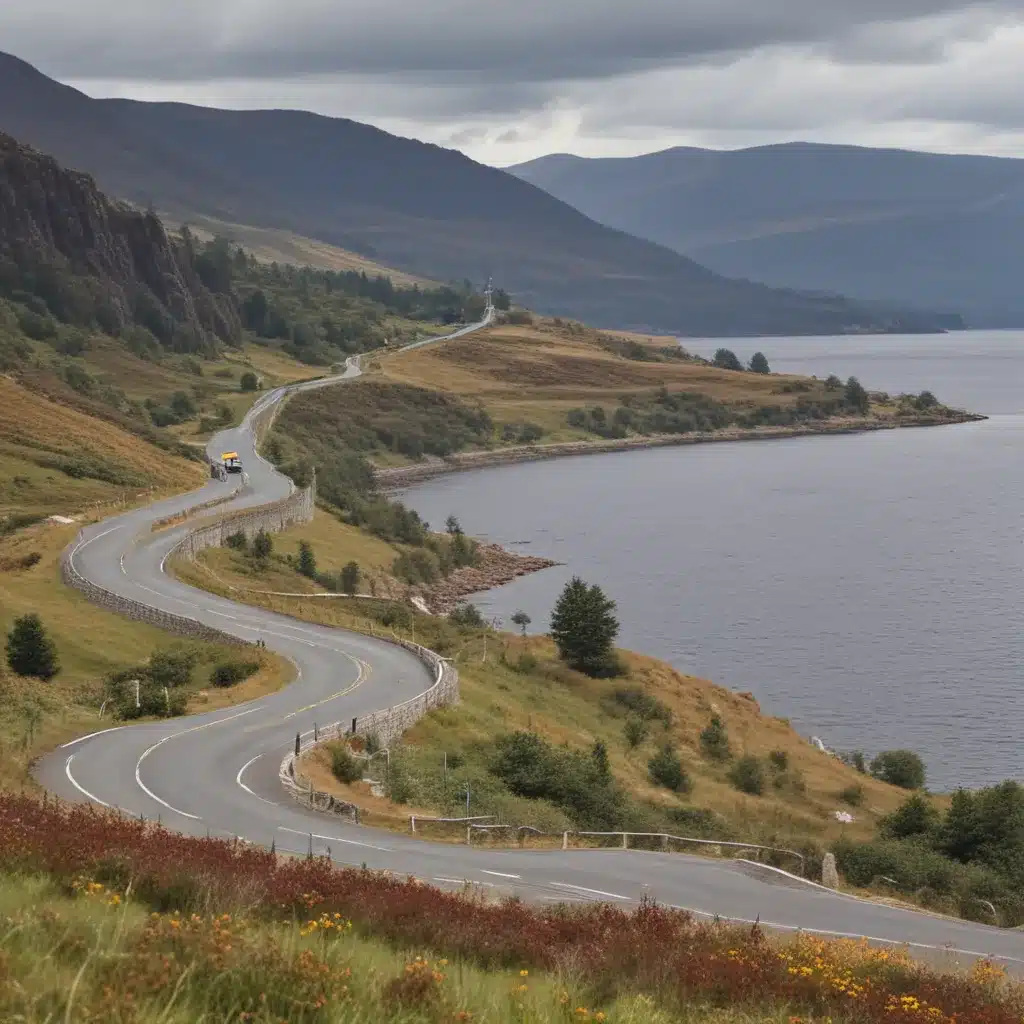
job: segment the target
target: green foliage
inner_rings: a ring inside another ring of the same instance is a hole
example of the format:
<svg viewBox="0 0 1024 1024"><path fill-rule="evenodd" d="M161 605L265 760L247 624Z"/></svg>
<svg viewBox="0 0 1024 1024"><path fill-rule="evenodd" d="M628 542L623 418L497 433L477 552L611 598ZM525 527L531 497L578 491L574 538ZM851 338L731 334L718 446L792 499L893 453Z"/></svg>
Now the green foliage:
<svg viewBox="0 0 1024 1024"><path fill-rule="evenodd" d="M244 680L257 672L261 666L259 661L253 661L233 660L220 663L213 668L210 675L210 682L214 685L220 687L228 687Z"/></svg>
<svg viewBox="0 0 1024 1024"><path fill-rule="evenodd" d="M246 534L242 531L238 531L225 538L225 545L230 548L235 550L244 552L248 550L249 544Z"/></svg>
<svg viewBox="0 0 1024 1024"><path fill-rule="evenodd" d="M526 636L526 630L532 621L529 615L524 610L517 610L511 617L511 622L520 627L522 635Z"/></svg>
<svg viewBox="0 0 1024 1024"><path fill-rule="evenodd" d="M691 782L674 747L671 743L665 743L648 762L648 770L651 780L657 784L678 793L688 792L691 787Z"/></svg>
<svg viewBox="0 0 1024 1024"><path fill-rule="evenodd" d="M48 635L38 614L30 613L15 619L6 641L6 657L9 668L19 675L49 680L59 672L59 661L55 645Z"/></svg>
<svg viewBox="0 0 1024 1024"><path fill-rule="evenodd" d="M256 392L259 388L259 381L257 375L251 371L245 371L241 376L239 380L239 384L241 392Z"/></svg>
<svg viewBox="0 0 1024 1024"><path fill-rule="evenodd" d="M339 580L341 592L347 594L354 594L358 592L361 575L360 567L356 561L350 561L343 566L340 573Z"/></svg>
<svg viewBox="0 0 1024 1024"><path fill-rule="evenodd" d="M297 565L297 571L301 574L312 579L316 577L317 571L315 554L311 544L304 540L299 542L299 549Z"/></svg>
<svg viewBox="0 0 1024 1024"><path fill-rule="evenodd" d="M553 610L550 631L562 659L572 668L594 677L601 677L617 674L619 669L615 659L613 646L620 625L613 614L615 605L597 585L588 585L574 576L566 585Z"/></svg>
<svg viewBox="0 0 1024 1024"><path fill-rule="evenodd" d="M196 652L187 648L175 647L154 651L143 671L146 677L157 686L175 687L184 686L191 680L192 672L198 660Z"/></svg>
<svg viewBox="0 0 1024 1024"><path fill-rule="evenodd" d="M719 715L715 714L711 719L709 725L702 730L699 737L701 748L705 755L711 759L721 762L729 760L732 754L727 728Z"/></svg>
<svg viewBox="0 0 1024 1024"><path fill-rule="evenodd" d="M642 745L649 736L650 728L649 722L643 718L632 715L627 718L623 729L624 735L627 745L630 749L634 749Z"/></svg>
<svg viewBox="0 0 1024 1024"><path fill-rule="evenodd" d="M499 738L489 769L515 795L532 799L547 800L566 811L580 828L614 828L622 811L624 799L612 776L603 745L596 745L589 753L553 747L535 733L517 732Z"/></svg>
<svg viewBox="0 0 1024 1024"><path fill-rule="evenodd" d="M846 383L844 391L844 401L850 409L861 414L867 414L870 403L868 394L856 377L851 376Z"/></svg>
<svg viewBox="0 0 1024 1024"><path fill-rule="evenodd" d="M273 552L273 540L269 533L262 529L260 529L253 539L251 546L252 553L254 557L261 560L265 560L269 558Z"/></svg>
<svg viewBox="0 0 1024 1024"><path fill-rule="evenodd" d="M840 755L842 761L862 774L868 774L868 769L865 754L859 750L847 752Z"/></svg>
<svg viewBox="0 0 1024 1024"><path fill-rule="evenodd" d="M451 611L448 616L449 621L460 628L467 628L476 629L485 627L484 618L477 607L470 603L458 603Z"/></svg>
<svg viewBox="0 0 1024 1024"><path fill-rule="evenodd" d="M363 776L364 762L354 756L344 744L340 743L330 744L331 770L336 779L345 784L350 784L360 781Z"/></svg>
<svg viewBox="0 0 1024 1024"><path fill-rule="evenodd" d="M784 750L779 749L771 751L768 756L769 761L774 769L781 771L785 771L788 767L788 753Z"/></svg>
<svg viewBox="0 0 1024 1024"><path fill-rule="evenodd" d="M618 687L613 691L612 698L615 704L627 709L644 722L658 721L666 728L671 726L673 719L672 711L662 702L648 693L640 687Z"/></svg>
<svg viewBox="0 0 1024 1024"><path fill-rule="evenodd" d="M873 776L892 785L907 789L922 789L926 780L926 768L920 756L913 751L900 749L880 752L871 762L870 771Z"/></svg>
<svg viewBox="0 0 1024 1024"><path fill-rule="evenodd" d="M403 552L395 558L392 564L392 571L393 575L412 585L434 583L440 576L440 564L435 554L427 550L413 550Z"/></svg>
<svg viewBox="0 0 1024 1024"><path fill-rule="evenodd" d="M938 827L940 820L939 813L928 799L920 793L914 793L894 811L880 820L878 826L879 835L887 839L904 839L930 836Z"/></svg>
<svg viewBox="0 0 1024 1024"><path fill-rule="evenodd" d="M916 409L920 411L929 411L935 408L939 403L934 394L929 391L923 391L916 396L913 403Z"/></svg>
<svg viewBox="0 0 1024 1024"><path fill-rule="evenodd" d="M762 374L767 374L771 373L769 364L767 359L763 353L759 351L754 354L751 358L748 367L751 372Z"/></svg>
<svg viewBox="0 0 1024 1024"><path fill-rule="evenodd" d="M743 365L733 351L725 348L719 348L715 353L713 359L713 365L721 369L737 371L743 371Z"/></svg>
<svg viewBox="0 0 1024 1024"><path fill-rule="evenodd" d="M745 793L753 795L762 795L766 786L767 776L763 762L754 755L744 755L737 760L728 773L728 778L737 789Z"/></svg>
<svg viewBox="0 0 1024 1024"><path fill-rule="evenodd" d="M829 391L839 391L844 387L839 377L833 374L828 376L825 381L825 388Z"/></svg>
<svg viewBox="0 0 1024 1024"><path fill-rule="evenodd" d="M840 800L849 805L855 807L859 807L863 802L865 793L864 788L861 784L857 783L846 787L840 791L838 795Z"/></svg>

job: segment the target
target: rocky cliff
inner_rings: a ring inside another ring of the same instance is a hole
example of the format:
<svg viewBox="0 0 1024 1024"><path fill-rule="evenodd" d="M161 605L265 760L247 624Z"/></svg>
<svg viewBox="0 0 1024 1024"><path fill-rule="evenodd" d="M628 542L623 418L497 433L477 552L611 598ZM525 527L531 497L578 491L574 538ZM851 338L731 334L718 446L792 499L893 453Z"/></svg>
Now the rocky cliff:
<svg viewBox="0 0 1024 1024"><path fill-rule="evenodd" d="M101 193L90 176L65 169L54 160L0 133L0 294L22 304L31 314L118 334L133 326L146 328L161 345L183 351L208 350L218 339L232 344L240 337L240 324L232 296L212 293L199 279L181 246L170 239L158 217L112 200Z"/></svg>

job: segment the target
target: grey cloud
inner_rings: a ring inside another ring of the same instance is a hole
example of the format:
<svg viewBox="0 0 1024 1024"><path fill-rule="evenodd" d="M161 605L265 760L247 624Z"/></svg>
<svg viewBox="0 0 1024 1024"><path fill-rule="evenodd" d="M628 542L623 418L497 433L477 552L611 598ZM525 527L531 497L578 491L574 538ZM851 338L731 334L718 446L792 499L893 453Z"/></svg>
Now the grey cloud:
<svg viewBox="0 0 1024 1024"><path fill-rule="evenodd" d="M898 25L967 10L973 17L1024 12L1024 0L777 0L768 4L737 0L637 0L625 8L616 0L525 0L496 7L469 0L379 0L371 7L362 0L221 0L180 0L172 5L161 0L92 0L88 4L68 5L65 0L7 0L0 15L0 35L5 45L63 79L113 78L176 82L239 78L284 78L314 74L373 75L403 73L414 79L455 88L485 81L552 82L627 74L659 67L704 61L765 46L795 44L858 48L863 53L886 52Z"/></svg>

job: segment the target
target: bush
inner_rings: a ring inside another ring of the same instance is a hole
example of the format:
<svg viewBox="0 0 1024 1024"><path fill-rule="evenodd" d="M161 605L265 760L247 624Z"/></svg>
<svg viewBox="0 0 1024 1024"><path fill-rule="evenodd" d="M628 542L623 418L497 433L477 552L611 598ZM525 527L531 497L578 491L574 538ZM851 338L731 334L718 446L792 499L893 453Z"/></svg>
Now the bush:
<svg viewBox="0 0 1024 1024"><path fill-rule="evenodd" d="M700 744L705 755L713 760L720 761L725 761L730 759L732 755L727 729L719 715L713 715L709 724L700 734Z"/></svg>
<svg viewBox="0 0 1024 1024"><path fill-rule="evenodd" d="M7 663L10 669L19 675L49 680L59 672L59 661L54 643L47 634L40 618L36 613L30 613L16 619L7 637L6 649Z"/></svg>
<svg viewBox="0 0 1024 1024"><path fill-rule="evenodd" d="M315 554L310 543L304 540L299 542L299 551L297 567L297 571L301 574L311 579L316 577L317 573Z"/></svg>
<svg viewBox="0 0 1024 1024"><path fill-rule="evenodd" d="M231 661L218 664L211 672L210 680L213 685L220 687L228 687L242 681L257 672L262 667L258 661Z"/></svg>
<svg viewBox="0 0 1024 1024"><path fill-rule="evenodd" d="M519 654L515 661L510 663L509 667L518 674L526 675L531 674L536 671L539 666L538 660L530 651L526 651Z"/></svg>
<svg viewBox="0 0 1024 1024"><path fill-rule="evenodd" d="M911 750L900 749L880 752L871 762L870 771L873 776L887 783L906 789L922 789L926 780L926 768L920 756Z"/></svg>
<svg viewBox="0 0 1024 1024"><path fill-rule="evenodd" d="M455 606L447 617L451 623L461 628L481 628L486 625L482 615L475 605L468 603L460 603Z"/></svg>
<svg viewBox="0 0 1024 1024"><path fill-rule="evenodd" d="M744 370L742 364L734 352L725 348L719 348L715 353L713 360L713 365L721 369L740 371Z"/></svg>
<svg viewBox="0 0 1024 1024"><path fill-rule="evenodd" d="M228 536L225 540L225 545L232 549L244 552L247 551L249 544L247 536L244 532L239 531Z"/></svg>
<svg viewBox="0 0 1024 1024"><path fill-rule="evenodd" d="M849 786L840 791L838 796L841 801L853 807L859 807L863 802L865 793L864 788L861 784L857 783Z"/></svg>
<svg viewBox="0 0 1024 1024"><path fill-rule="evenodd" d="M756 352L751 359L748 367L751 372L762 374L768 374L771 372L766 356L761 352Z"/></svg>
<svg viewBox="0 0 1024 1024"><path fill-rule="evenodd" d="M766 774L764 766L760 759L752 755L743 755L730 770L728 777L734 786L742 792L759 796L763 794L766 782Z"/></svg>
<svg viewBox="0 0 1024 1024"><path fill-rule="evenodd" d="M265 560L269 558L273 551L273 542L271 537L265 530L260 529L255 536L252 542L252 553L254 557L261 560Z"/></svg>
<svg viewBox="0 0 1024 1024"><path fill-rule="evenodd" d="M409 609L405 606L396 602L390 602L373 608L373 613L379 622L386 627L394 629L398 628L407 629L412 625L412 615Z"/></svg>
<svg viewBox="0 0 1024 1024"><path fill-rule="evenodd" d="M768 757L773 768L779 771L785 771L788 766L788 755L786 751L780 749L771 751Z"/></svg>
<svg viewBox="0 0 1024 1024"><path fill-rule="evenodd" d="M644 743L649 734L649 724L645 719L631 715L627 720L624 726L624 736L627 744L630 749L635 749Z"/></svg>
<svg viewBox="0 0 1024 1024"><path fill-rule="evenodd" d="M344 744L338 743L330 745L331 767L332 773L339 782L350 784L360 781L363 776L364 763L355 757Z"/></svg>
<svg viewBox="0 0 1024 1024"><path fill-rule="evenodd" d="M193 651L174 648L154 651L148 663L140 671L156 686L173 688L187 685L191 680L192 673L199 656Z"/></svg>
<svg viewBox="0 0 1024 1024"><path fill-rule="evenodd" d="M884 839L900 839L928 837L938 829L941 816L928 799L921 794L915 792L894 811L880 820L878 825L879 833Z"/></svg>
<svg viewBox="0 0 1024 1024"><path fill-rule="evenodd" d="M862 774L867 774L868 770L864 753L859 750L842 753L840 757L842 761Z"/></svg>
<svg viewBox="0 0 1024 1024"><path fill-rule="evenodd" d="M666 743L660 749L648 762L648 769L650 777L653 782L677 793L688 792L691 787L690 780L674 747L671 743Z"/></svg>
<svg viewBox="0 0 1024 1024"><path fill-rule="evenodd" d="M255 373L247 371L241 375L239 383L241 392L253 392L259 390L259 380Z"/></svg>
<svg viewBox="0 0 1024 1024"><path fill-rule="evenodd" d="M342 593L351 595L357 593L361 574L359 564L354 561L349 561L342 569L339 576L339 584Z"/></svg>

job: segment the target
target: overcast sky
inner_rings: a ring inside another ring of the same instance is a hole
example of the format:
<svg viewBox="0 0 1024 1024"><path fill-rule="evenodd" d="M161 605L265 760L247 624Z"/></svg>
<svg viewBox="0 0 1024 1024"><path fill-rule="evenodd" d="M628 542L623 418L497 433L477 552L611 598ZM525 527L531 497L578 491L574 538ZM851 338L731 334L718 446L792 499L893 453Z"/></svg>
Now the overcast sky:
<svg viewBox="0 0 1024 1024"><path fill-rule="evenodd" d="M293 107L370 122L389 130L461 149L476 159L502 166L551 152L625 156L681 144L728 148L796 139L1024 156L1024 0L629 0L491 0L7 0L0 0L0 47L92 95L179 100L222 107Z"/></svg>

